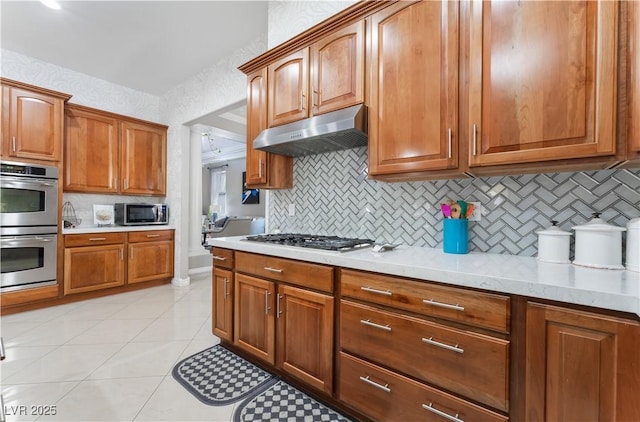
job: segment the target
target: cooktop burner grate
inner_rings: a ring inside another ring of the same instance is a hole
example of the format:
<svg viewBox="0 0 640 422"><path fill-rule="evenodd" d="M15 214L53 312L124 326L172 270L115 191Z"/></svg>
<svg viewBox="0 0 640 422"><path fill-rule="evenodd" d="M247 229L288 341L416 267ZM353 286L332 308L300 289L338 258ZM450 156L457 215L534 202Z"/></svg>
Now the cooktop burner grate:
<svg viewBox="0 0 640 422"><path fill-rule="evenodd" d="M283 233L281 234L270 234L247 236L245 240L267 243L310 248L337 251L348 251L360 248L371 246L375 241L368 239L345 238L336 236L330 236L290 233Z"/></svg>

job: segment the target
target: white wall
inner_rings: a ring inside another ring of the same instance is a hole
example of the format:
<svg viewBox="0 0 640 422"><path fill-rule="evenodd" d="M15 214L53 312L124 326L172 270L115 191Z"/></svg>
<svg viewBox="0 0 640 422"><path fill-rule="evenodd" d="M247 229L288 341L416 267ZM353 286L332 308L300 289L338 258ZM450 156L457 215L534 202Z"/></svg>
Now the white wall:
<svg viewBox="0 0 640 422"><path fill-rule="evenodd" d="M244 48L236 51L228 57L218 62L181 84L175 87L161 97L160 115L163 122L169 125L168 138L168 156L167 201L171 204L172 214L176 220L175 284L183 284L189 282L189 247L189 200L188 189L183 188L189 184L189 153L190 129L184 124L202 116L223 108L228 105L246 99L246 76L236 68L266 50L266 34Z"/></svg>
<svg viewBox="0 0 640 422"><path fill-rule="evenodd" d="M4 49L0 49L0 72L3 77L73 95L69 102L146 120L160 123L160 98L152 95L137 91L81 73L45 62Z"/></svg>

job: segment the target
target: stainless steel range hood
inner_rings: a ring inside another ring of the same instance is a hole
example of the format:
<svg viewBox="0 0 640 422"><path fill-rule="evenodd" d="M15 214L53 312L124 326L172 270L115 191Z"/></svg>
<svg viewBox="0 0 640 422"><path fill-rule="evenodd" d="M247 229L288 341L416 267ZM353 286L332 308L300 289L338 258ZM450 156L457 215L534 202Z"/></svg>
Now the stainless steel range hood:
<svg viewBox="0 0 640 422"><path fill-rule="evenodd" d="M365 105L357 105L287 124L267 129L261 132L253 142L253 148L287 156L296 157L363 146L367 146L367 111Z"/></svg>

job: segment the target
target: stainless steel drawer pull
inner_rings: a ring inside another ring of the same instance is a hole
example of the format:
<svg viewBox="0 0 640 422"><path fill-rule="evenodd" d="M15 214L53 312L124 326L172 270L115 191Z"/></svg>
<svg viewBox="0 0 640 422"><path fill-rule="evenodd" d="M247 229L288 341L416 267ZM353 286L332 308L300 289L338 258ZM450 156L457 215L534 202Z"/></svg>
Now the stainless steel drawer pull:
<svg viewBox="0 0 640 422"><path fill-rule="evenodd" d="M457 304L453 305L445 303L435 301L432 299L426 300L428 299L424 299L423 302L424 304L445 308L460 311L464 311L465 309L464 307Z"/></svg>
<svg viewBox="0 0 640 422"><path fill-rule="evenodd" d="M452 421L459 422L463 422L465 421L459 418L458 417L459 413L456 413L455 417L448 414L433 407L433 403L429 403L429 405L423 404L422 405L423 408L442 417Z"/></svg>
<svg viewBox="0 0 640 422"><path fill-rule="evenodd" d="M5 353L5 349L3 339L4 338L0 337L0 360L4 360L6 357Z"/></svg>
<svg viewBox="0 0 640 422"><path fill-rule="evenodd" d="M361 287L361 290L371 293L383 295L388 296L392 296L392 292L388 290L381 290L368 287L364 286L366 287Z"/></svg>
<svg viewBox="0 0 640 422"><path fill-rule="evenodd" d="M224 291L224 298L227 298L229 296L228 289L228 278L224 278L224 285L223 283Z"/></svg>
<svg viewBox="0 0 640 422"><path fill-rule="evenodd" d="M266 291L265 292L265 314L268 315L269 313L270 308L269 305L269 297L270 293Z"/></svg>
<svg viewBox="0 0 640 422"><path fill-rule="evenodd" d="M264 271L265 270L278 273L282 273L283 271L284 270L280 269L269 267L264 267Z"/></svg>
<svg viewBox="0 0 640 422"><path fill-rule="evenodd" d="M277 308L276 312L277 314L277 318L280 318L280 315L283 313L281 309L280 301L283 297L283 295L278 294L277 297Z"/></svg>
<svg viewBox="0 0 640 422"><path fill-rule="evenodd" d="M369 375L365 377L361 376L360 375L359 379L364 382L388 393L392 392L391 391L391 389L387 387L389 384L382 385L371 380Z"/></svg>
<svg viewBox="0 0 640 422"><path fill-rule="evenodd" d="M107 239L104 237L100 237L98 238L90 238L89 241L103 241Z"/></svg>
<svg viewBox="0 0 640 422"><path fill-rule="evenodd" d="M428 338L422 338L422 341L426 343L452 351L459 353L464 353L464 349L458 347L458 343L454 346L453 346L433 340L433 336Z"/></svg>
<svg viewBox="0 0 640 422"><path fill-rule="evenodd" d="M146 236L147 238L151 238L160 237L160 234L147 234Z"/></svg>
<svg viewBox="0 0 640 422"><path fill-rule="evenodd" d="M472 152L473 156L477 155L477 125L475 124L473 124L472 142L473 142L472 147Z"/></svg>
<svg viewBox="0 0 640 422"><path fill-rule="evenodd" d="M228 259L225 257L213 255L214 256L212 256L214 260L225 261Z"/></svg>
<svg viewBox="0 0 640 422"><path fill-rule="evenodd" d="M392 331L391 327L388 325L383 325L372 322L369 320L360 320L361 323L365 325L380 329L387 331Z"/></svg>
<svg viewBox="0 0 640 422"><path fill-rule="evenodd" d="M450 128L448 128L448 158L452 158L452 129Z"/></svg>

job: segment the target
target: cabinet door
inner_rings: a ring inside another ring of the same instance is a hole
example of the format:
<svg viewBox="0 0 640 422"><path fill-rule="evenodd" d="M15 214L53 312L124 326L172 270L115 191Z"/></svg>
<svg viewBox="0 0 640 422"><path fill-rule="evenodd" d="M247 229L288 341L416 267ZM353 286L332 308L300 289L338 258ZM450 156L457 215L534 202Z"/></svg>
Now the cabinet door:
<svg viewBox="0 0 640 422"><path fill-rule="evenodd" d="M457 121L458 37L458 2L436 1L400 2L372 15L370 32L371 78L369 121L369 174L373 176L389 174L455 168L458 162Z"/></svg>
<svg viewBox="0 0 640 422"><path fill-rule="evenodd" d="M259 135L261 131L267 128L267 68L248 74L247 111L247 141L246 164L246 188L260 188L287 189L292 187L293 175L293 158L253 149L253 140Z"/></svg>
<svg viewBox="0 0 640 422"><path fill-rule="evenodd" d="M274 308L275 298L275 287L274 283L261 279L240 274L236 274L235 280L234 299L234 345L273 365L275 364L275 312Z"/></svg>
<svg viewBox="0 0 640 422"><path fill-rule="evenodd" d="M4 93L9 96L9 156L19 158L59 161L61 157L61 148L63 133L64 101L59 98L14 87L6 87Z"/></svg>
<svg viewBox="0 0 640 422"><path fill-rule="evenodd" d="M64 294L79 293L124 285L124 245L120 244L71 248L65 248L64 255Z"/></svg>
<svg viewBox="0 0 640 422"><path fill-rule="evenodd" d="M351 25L335 32L323 38L311 46L312 112L315 115L362 103L364 99L364 64L365 60L364 53L365 49L364 38L365 25L363 21L359 21Z"/></svg>
<svg viewBox="0 0 640 422"><path fill-rule="evenodd" d="M470 145L470 166L536 162L563 159L612 155L616 153L616 82L618 1L502 2L473 1L470 5L469 74L469 106L467 127Z"/></svg>
<svg viewBox="0 0 640 422"><path fill-rule="evenodd" d="M276 307L277 322L278 356L278 367L309 385L328 394L332 394L333 368L332 361L334 345L333 340L333 327L334 305L334 297L288 286L279 285Z"/></svg>
<svg viewBox="0 0 640 422"><path fill-rule="evenodd" d="M119 159L118 150L118 123L116 119L108 116L67 107L66 112L65 143L64 148L65 154L64 191L75 192L114 193L118 192L118 163Z"/></svg>
<svg viewBox="0 0 640 422"><path fill-rule="evenodd" d="M130 284L147 281L169 278L173 277L173 241L156 241L158 242L135 243L130 243L128 247L129 250L128 259L127 282Z"/></svg>
<svg viewBox="0 0 640 422"><path fill-rule="evenodd" d="M627 5L629 9L628 31L629 35L628 39L629 87L628 91L630 104L629 109L629 158L640 159L640 3L633 1L628 1Z"/></svg>
<svg viewBox="0 0 640 422"><path fill-rule="evenodd" d="M304 49L283 58L268 66L268 126L272 127L299 120L309 116L309 100L308 95L309 73L308 67L309 57L309 48Z"/></svg>
<svg viewBox="0 0 640 422"><path fill-rule="evenodd" d="M527 312L526 361L526 421L614 421L640 421L640 408L637 395L640 388L640 367L638 353L640 342L640 323L594 314L538 304L529 304Z"/></svg>
<svg viewBox="0 0 640 422"><path fill-rule="evenodd" d="M231 271L215 267L213 268L213 286L212 290L213 298L213 334L225 340L233 341L233 285L233 274Z"/></svg>
<svg viewBox="0 0 640 422"><path fill-rule="evenodd" d="M138 123L123 121L121 128L121 135L122 139L121 146L122 159L121 170L121 194L155 195L165 196L166 192L166 129Z"/></svg>
<svg viewBox="0 0 640 422"><path fill-rule="evenodd" d="M246 182L247 186L264 185L268 183L266 167L268 153L264 151L253 149L253 141L263 130L267 128L267 69L265 68L248 75L247 108L247 142L246 165Z"/></svg>

